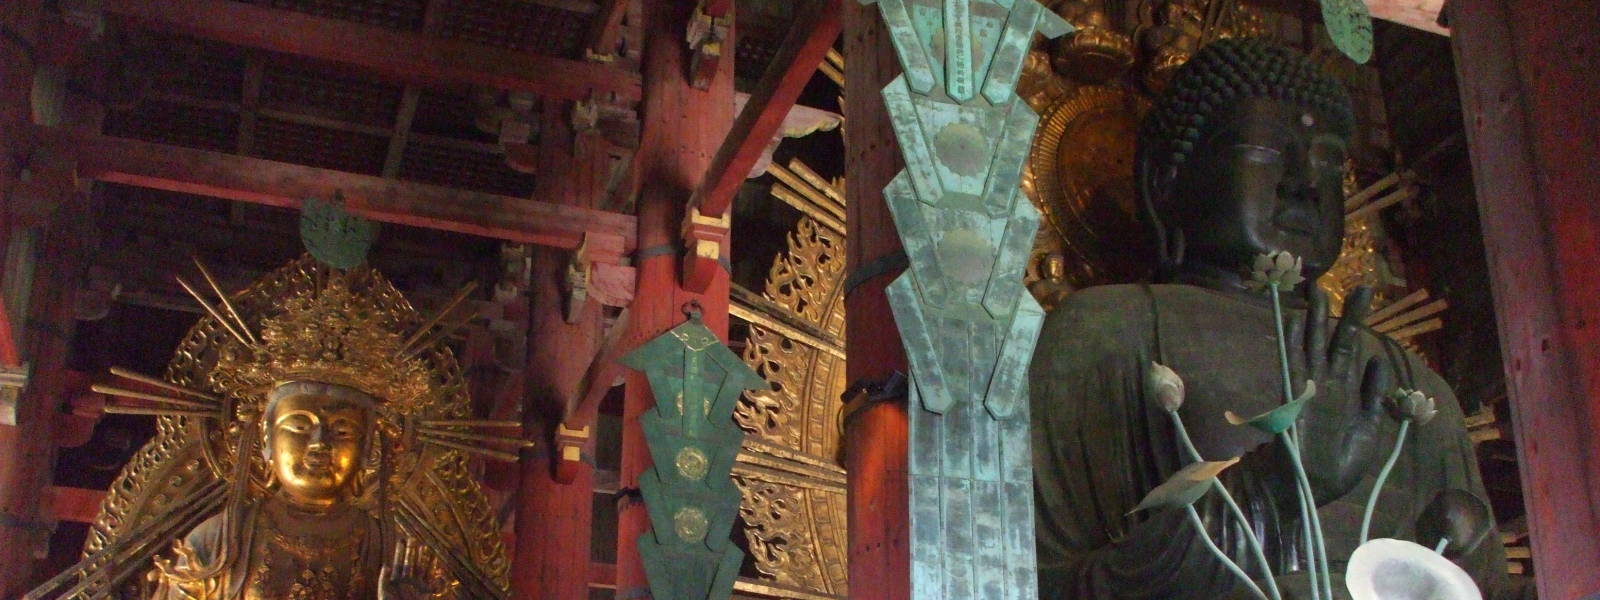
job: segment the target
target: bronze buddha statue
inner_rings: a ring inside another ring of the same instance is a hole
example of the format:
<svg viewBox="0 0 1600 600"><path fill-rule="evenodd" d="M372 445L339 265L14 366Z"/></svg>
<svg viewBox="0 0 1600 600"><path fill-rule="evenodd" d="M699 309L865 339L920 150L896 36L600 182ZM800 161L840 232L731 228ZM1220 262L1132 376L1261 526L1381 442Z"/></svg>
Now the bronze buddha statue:
<svg viewBox="0 0 1600 600"><path fill-rule="evenodd" d="M1416 356L1362 325L1371 293L1352 292L1338 321L1331 320L1315 279L1337 259L1343 234L1342 168L1353 119L1346 91L1304 56L1264 40L1230 39L1207 45L1179 70L1140 130L1135 168L1140 201L1158 244L1160 283L1098 286L1073 292L1046 318L1030 372L1040 594L1045 599L1163 598L1229 598L1245 589L1206 548L1180 510L1128 514L1146 493L1189 462L1163 409L1147 398L1146 372L1155 361L1183 375L1188 393L1180 415L1200 454L1212 460L1242 457L1220 477L1249 520L1286 598L1309 599L1296 487L1285 450L1266 433L1229 425L1224 413L1258 414L1279 406L1282 387L1271 303L1244 285L1246 268L1257 255L1284 250L1303 259L1305 277L1284 317L1293 381L1314 380L1318 393L1298 419L1303 454L1336 580L1356 545L1364 503L1399 426L1382 411L1381 398L1396 387L1419 390L1437 399L1438 417L1409 438L1377 504L1373 536L1415 539L1426 506L1441 495L1485 497L1460 407L1447 385ZM1490 598L1516 597L1504 586L1505 558L1491 531L1489 542L1447 551ZM1195 504L1213 541L1256 579L1263 576L1238 528L1213 492Z"/></svg>

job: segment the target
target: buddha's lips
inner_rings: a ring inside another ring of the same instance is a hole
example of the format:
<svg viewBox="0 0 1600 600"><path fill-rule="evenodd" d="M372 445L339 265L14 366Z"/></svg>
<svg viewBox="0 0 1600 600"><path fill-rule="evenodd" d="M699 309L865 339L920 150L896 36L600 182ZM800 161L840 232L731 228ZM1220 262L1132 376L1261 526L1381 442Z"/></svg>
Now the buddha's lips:
<svg viewBox="0 0 1600 600"><path fill-rule="evenodd" d="M306 472L321 473L330 471L332 466L331 456L323 453L311 453L303 456L296 466L301 470Z"/></svg>

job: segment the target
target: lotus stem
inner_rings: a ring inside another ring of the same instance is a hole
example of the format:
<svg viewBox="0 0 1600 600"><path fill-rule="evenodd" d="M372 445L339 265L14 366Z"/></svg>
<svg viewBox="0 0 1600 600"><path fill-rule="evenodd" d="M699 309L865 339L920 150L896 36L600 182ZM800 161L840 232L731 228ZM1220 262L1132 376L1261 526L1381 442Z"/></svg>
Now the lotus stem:
<svg viewBox="0 0 1600 600"><path fill-rule="evenodd" d="M1360 543L1368 542L1371 521L1380 493L1400 455L1410 426L1411 419L1402 419L1394 448L1379 473L1366 503L1360 531Z"/></svg>
<svg viewBox="0 0 1600 600"><path fill-rule="evenodd" d="M1321 576L1329 598L1332 599L1331 579L1327 556L1326 546L1312 488L1307 475L1304 469L1298 445L1287 435L1281 434L1291 455L1296 477L1303 491L1305 499L1304 511L1309 515L1316 552L1313 556L1312 568L1320 568Z"/></svg>
<svg viewBox="0 0 1600 600"><path fill-rule="evenodd" d="M1243 530L1250 549L1262 572L1273 600L1281 600L1282 597L1275 580L1270 564L1267 560L1260 542L1241 509L1219 478L1212 478L1212 486L1223 499L1231 514ZM1168 411L1178 433L1180 440L1192 461L1200 462L1204 460L1195 447L1181 419L1176 411Z"/></svg>
<svg viewBox="0 0 1600 600"><path fill-rule="evenodd" d="M1316 558L1315 545L1311 521L1308 515L1310 502L1306 495L1306 491L1297 484L1295 488L1297 501L1301 514L1302 532L1304 551L1307 558L1307 573L1313 600L1319 600L1321 596L1321 589L1318 578L1318 570L1316 566Z"/></svg>
<svg viewBox="0 0 1600 600"><path fill-rule="evenodd" d="M1274 283L1269 286L1274 316L1275 331L1283 385L1283 402L1288 403L1294 400L1284 327L1280 296L1278 285ZM1308 327L1312 325L1308 323Z"/></svg>
<svg viewBox="0 0 1600 600"><path fill-rule="evenodd" d="M1310 538L1315 547L1313 552L1308 552L1308 569L1311 573L1314 592L1316 588L1317 574L1319 568L1327 597L1332 600L1333 595L1327 555L1314 494L1305 471L1298 447L1301 437L1297 426L1292 425L1285 434L1281 434L1292 457L1297 480L1303 491L1302 509L1304 520L1309 521L1311 527ZM1288 403L1294 400L1279 285L1275 282L1268 285L1270 293L1283 388L1283 402ZM1321 326L1307 321L1306 327Z"/></svg>
<svg viewBox="0 0 1600 600"><path fill-rule="evenodd" d="M1268 600L1266 595L1245 572L1212 541L1198 513L1192 504L1185 507L1188 515L1190 524L1194 527L1198 536L1212 553L1223 563L1225 567L1246 584L1259 600Z"/></svg>

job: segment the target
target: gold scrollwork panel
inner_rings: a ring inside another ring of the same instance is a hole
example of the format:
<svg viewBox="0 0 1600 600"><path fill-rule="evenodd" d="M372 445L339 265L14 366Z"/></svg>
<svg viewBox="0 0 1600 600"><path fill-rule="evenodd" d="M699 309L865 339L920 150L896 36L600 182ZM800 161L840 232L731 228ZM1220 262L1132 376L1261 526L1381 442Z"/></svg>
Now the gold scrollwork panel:
<svg viewBox="0 0 1600 600"><path fill-rule="evenodd" d="M840 396L845 388L844 360L837 349L843 347L844 234L806 216L788 238L788 250L774 261L762 293L766 309L780 311L783 315L763 315L754 307L743 359L772 384L770 389L747 392L736 409L735 420L750 433L732 478L742 493L741 513L751 555L763 577L758 580L742 579L735 588L745 593L776 598L848 598L845 473L838 465ZM817 336L785 336L774 323L805 323Z"/></svg>

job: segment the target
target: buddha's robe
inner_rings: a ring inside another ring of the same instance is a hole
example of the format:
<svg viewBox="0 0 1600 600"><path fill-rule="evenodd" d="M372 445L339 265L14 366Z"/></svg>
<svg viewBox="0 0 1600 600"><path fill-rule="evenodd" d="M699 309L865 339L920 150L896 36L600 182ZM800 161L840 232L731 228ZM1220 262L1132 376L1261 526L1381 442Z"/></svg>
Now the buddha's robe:
<svg viewBox="0 0 1600 600"><path fill-rule="evenodd" d="M1270 306L1188 285L1092 287L1073 294L1046 319L1030 374L1040 590L1043 599L1173 598L1224 599L1244 589L1197 537L1183 509L1128 514L1146 493L1188 462L1168 415L1146 395L1145 373L1152 360L1170 366L1186 380L1187 400L1179 412L1201 455L1210 460L1244 457L1221 477L1263 540L1268 559L1288 591L1302 577L1282 577L1303 562L1298 504L1290 466L1267 433L1226 424L1225 410L1249 417L1281 405L1283 391ZM1438 415L1424 426L1414 426L1377 505L1371 536L1414 540L1431 548L1437 540L1415 540L1415 518L1439 491L1453 487L1486 498L1460 407L1448 386L1416 356L1364 329L1348 363L1350 387L1358 390L1367 357L1380 356L1389 364L1395 385L1421 390L1437 400ZM1319 513L1336 578L1358 543L1361 514L1379 469L1393 446L1399 422L1381 415L1373 456L1358 484L1337 497L1318 489ZM1217 544L1251 574L1259 573L1241 533L1214 492L1195 504ZM1459 561L1490 598L1503 597L1504 556L1493 530L1479 548ZM1323 419L1322 425L1344 422L1356 413L1357 392L1339 399L1316 398L1302 420ZM1303 356L1305 310L1287 310L1290 357ZM1347 451L1333 435L1314 436L1307 425L1302 432L1306 454ZM1303 362L1292 357L1294 380L1304 382Z"/></svg>

